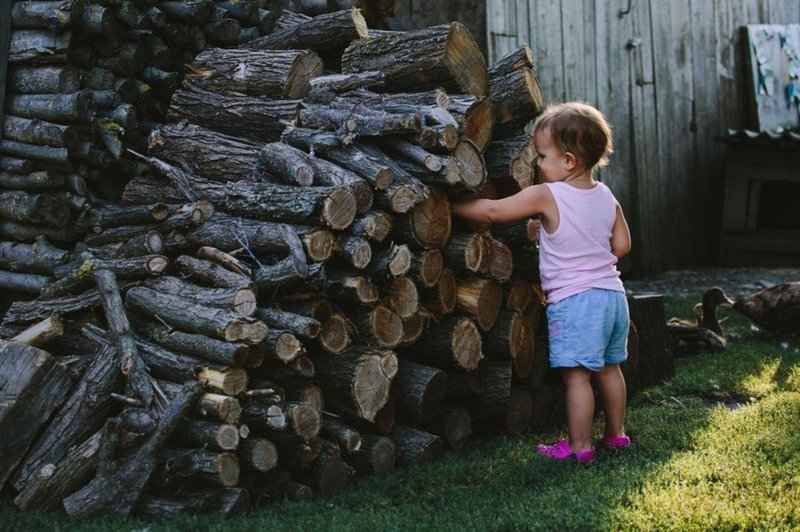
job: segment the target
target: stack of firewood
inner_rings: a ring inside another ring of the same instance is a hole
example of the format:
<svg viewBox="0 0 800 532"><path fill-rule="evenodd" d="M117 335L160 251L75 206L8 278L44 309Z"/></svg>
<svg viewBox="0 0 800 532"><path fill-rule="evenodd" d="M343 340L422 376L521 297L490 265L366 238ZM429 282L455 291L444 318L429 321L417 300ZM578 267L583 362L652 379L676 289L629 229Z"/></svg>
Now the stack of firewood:
<svg viewBox="0 0 800 532"><path fill-rule="evenodd" d="M449 202L466 194L506 195L532 183L533 147L523 128L542 106L527 45L488 70L470 33L458 22L407 33L369 30L359 10L351 9L310 16L286 11L274 20L274 32L250 40L238 50L202 46L177 76L184 81L164 100L163 121L149 123L147 144L121 136L120 158L136 170L119 177L99 166L87 186L97 197L60 226L68 240L49 230L4 231L0 250L0 268L36 280L14 285L38 296L13 302L2 320L0 377L15 379L1 412L0 427L19 435L0 443L0 484L13 484L19 508L62 506L76 518L107 513L161 517L181 512L233 513L261 500L336 492L356 474L373 473L439 457L445 448L460 449L474 431L520 433L551 418L555 395L545 380L546 355L538 280L535 220L485 230L452 219Z"/></svg>

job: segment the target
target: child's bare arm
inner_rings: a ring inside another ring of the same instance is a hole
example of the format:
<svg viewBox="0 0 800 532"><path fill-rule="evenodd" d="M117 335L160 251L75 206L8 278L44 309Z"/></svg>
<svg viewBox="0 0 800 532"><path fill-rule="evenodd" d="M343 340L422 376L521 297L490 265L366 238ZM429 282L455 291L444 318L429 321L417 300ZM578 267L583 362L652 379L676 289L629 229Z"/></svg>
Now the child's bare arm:
<svg viewBox="0 0 800 532"><path fill-rule="evenodd" d="M543 185L535 185L526 188L509 197L495 200L482 198L476 198L468 199L455 203L453 207L453 213L460 217L479 222L490 223L505 223L519 220L542 213L548 201L552 201L552 196Z"/></svg>
<svg viewBox="0 0 800 532"><path fill-rule="evenodd" d="M612 229L611 242L611 251L616 257L620 258L628 254L631 249L631 240L629 228L623 213L621 206L617 202L616 209L616 219Z"/></svg>

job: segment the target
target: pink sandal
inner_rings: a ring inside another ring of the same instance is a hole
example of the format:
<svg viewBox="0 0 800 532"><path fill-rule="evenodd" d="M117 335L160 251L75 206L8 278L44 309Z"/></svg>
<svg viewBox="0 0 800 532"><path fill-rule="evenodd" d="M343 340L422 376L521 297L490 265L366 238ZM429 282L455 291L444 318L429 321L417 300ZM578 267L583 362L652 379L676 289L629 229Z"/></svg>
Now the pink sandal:
<svg viewBox="0 0 800 532"><path fill-rule="evenodd" d="M625 435L621 436L606 436L601 433L600 440L600 444L607 449L612 450L618 450L626 448L631 445L631 441L629 437Z"/></svg>
<svg viewBox="0 0 800 532"><path fill-rule="evenodd" d="M571 448L567 440L562 439L555 443L550 445L541 444L537 446L537 451L539 455L558 460L565 460L574 459L580 463L589 464L595 461L596 451L594 447L586 451L574 452Z"/></svg>

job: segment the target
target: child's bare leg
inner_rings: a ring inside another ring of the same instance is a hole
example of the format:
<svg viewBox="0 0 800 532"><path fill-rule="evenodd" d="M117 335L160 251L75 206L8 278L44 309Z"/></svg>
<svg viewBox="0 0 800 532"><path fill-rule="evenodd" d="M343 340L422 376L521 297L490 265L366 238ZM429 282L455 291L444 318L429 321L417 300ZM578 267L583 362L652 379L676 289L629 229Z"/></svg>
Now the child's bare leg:
<svg viewBox="0 0 800 532"><path fill-rule="evenodd" d="M566 405L570 448L575 452L585 451L591 449L592 425L594 410L594 395L591 385L591 372L584 367L565 367L560 370L566 389Z"/></svg>
<svg viewBox="0 0 800 532"><path fill-rule="evenodd" d="M626 385L619 364L607 364L600 371L596 373L596 381L598 385L602 399L605 416L605 424L604 435L609 437L616 436L624 436L624 418L626 406Z"/></svg>

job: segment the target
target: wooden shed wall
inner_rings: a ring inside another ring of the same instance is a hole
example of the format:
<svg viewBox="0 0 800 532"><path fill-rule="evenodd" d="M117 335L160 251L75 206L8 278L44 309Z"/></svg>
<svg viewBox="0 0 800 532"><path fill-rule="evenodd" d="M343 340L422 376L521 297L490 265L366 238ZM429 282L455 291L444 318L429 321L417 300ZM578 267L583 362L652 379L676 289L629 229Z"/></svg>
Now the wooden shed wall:
<svg viewBox="0 0 800 532"><path fill-rule="evenodd" d="M636 274L651 273L682 266L713 265L717 256L724 181L724 148L713 138L730 128L749 128L742 25L759 23L782 24L800 22L800 0L487 0L488 59L491 63L527 41L537 60L535 70L547 101L578 99L590 102L607 114L615 129L616 153L601 177L619 197L629 219L634 239L634 251L622 268Z"/></svg>

